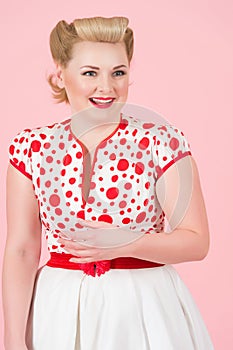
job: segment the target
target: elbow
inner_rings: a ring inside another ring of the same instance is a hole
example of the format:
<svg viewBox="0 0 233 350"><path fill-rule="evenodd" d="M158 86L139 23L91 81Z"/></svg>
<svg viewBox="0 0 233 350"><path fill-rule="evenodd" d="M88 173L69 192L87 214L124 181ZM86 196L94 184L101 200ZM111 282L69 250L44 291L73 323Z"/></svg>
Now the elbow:
<svg viewBox="0 0 233 350"><path fill-rule="evenodd" d="M209 240L205 241L203 244L203 241L200 247L199 246L197 260L200 261L205 259L208 254L209 250L209 245L210 247Z"/></svg>
<svg viewBox="0 0 233 350"><path fill-rule="evenodd" d="M196 260L199 261L204 260L208 253L208 250L207 252L205 251L200 253L199 253Z"/></svg>

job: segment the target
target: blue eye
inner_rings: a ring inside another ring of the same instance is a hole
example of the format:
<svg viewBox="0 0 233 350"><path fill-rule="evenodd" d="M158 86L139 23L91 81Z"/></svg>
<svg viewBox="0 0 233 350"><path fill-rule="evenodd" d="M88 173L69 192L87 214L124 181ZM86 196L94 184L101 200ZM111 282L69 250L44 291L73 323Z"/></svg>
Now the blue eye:
<svg viewBox="0 0 233 350"><path fill-rule="evenodd" d="M85 75L89 76L89 74L87 73L92 73L96 74L96 72L92 71L88 71L86 72L85 72L81 75ZM92 74L90 76L94 76Z"/></svg>
<svg viewBox="0 0 233 350"><path fill-rule="evenodd" d="M97 73L94 71L88 71L86 72L85 72L81 75L90 76L95 76ZM118 71L116 71L112 74L115 76L122 76L126 74L124 71L120 70Z"/></svg>
<svg viewBox="0 0 233 350"><path fill-rule="evenodd" d="M120 70L113 73L116 74L118 76L121 76L127 74L123 71ZM115 73L120 73L122 74L117 74Z"/></svg>

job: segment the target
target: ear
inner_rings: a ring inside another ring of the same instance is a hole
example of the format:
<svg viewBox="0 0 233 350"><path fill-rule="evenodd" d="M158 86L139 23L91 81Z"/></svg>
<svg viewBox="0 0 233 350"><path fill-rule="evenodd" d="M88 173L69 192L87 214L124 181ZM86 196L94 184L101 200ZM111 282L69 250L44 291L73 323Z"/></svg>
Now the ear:
<svg viewBox="0 0 233 350"><path fill-rule="evenodd" d="M64 84L63 76L63 72L61 66L57 63L54 65L56 66L56 70L55 72L57 80L57 86L61 89L65 87Z"/></svg>

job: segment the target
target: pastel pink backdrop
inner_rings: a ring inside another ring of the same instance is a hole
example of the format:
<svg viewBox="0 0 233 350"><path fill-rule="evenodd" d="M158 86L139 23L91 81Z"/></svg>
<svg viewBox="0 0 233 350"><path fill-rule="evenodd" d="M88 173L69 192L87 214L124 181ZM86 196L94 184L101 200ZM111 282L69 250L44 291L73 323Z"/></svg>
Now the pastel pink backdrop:
<svg viewBox="0 0 233 350"><path fill-rule="evenodd" d="M233 2L225 0L220 1L194 0L161 1L153 0L140 2L119 0L114 2L98 0L98 7L95 2L71 1L67 2L56 0L37 2L24 0L19 2L10 0L2 6L0 23L2 36L1 41L1 138L2 142L1 175L1 189L2 197L1 214L2 231L0 248L2 261L6 232L5 191L5 179L8 160L7 149L11 138L19 131L27 127L41 126L64 119L70 113L70 109L64 105L56 105L53 101L45 77L53 68L49 50L49 33L60 18L70 21L77 17L126 15L135 33L135 51L132 65L131 84L128 102L140 105L152 109L183 130L190 143L193 155L197 162L208 215L211 238L211 244L209 253L205 260L174 265L191 291L202 314L217 350L230 349L233 343L232 332L232 294L232 249L233 239L230 221L232 214L232 141L232 101L233 57L232 40L233 28L232 24ZM1 327L0 349L3 349L2 335L3 327ZM41 262L48 257L45 248Z"/></svg>

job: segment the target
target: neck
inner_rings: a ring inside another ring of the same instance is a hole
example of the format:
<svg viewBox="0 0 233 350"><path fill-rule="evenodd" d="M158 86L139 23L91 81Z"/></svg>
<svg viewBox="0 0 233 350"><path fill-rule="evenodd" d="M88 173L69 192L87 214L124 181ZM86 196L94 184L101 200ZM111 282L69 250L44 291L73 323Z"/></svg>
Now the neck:
<svg viewBox="0 0 233 350"><path fill-rule="evenodd" d="M71 118L71 127L72 131L78 138L83 137L93 137L91 136L97 134L100 136L105 132L111 132L119 125L121 116L121 112L115 113L96 113L95 111L85 110L74 114Z"/></svg>

